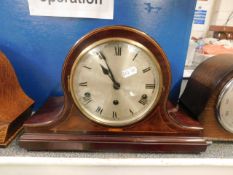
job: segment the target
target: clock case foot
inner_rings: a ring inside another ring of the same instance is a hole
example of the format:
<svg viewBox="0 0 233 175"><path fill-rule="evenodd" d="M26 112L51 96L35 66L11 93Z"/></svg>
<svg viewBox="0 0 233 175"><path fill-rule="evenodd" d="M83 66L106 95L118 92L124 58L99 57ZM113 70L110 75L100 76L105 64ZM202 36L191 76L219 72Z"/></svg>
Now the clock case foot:
<svg viewBox="0 0 233 175"><path fill-rule="evenodd" d="M155 130L146 129L147 132L142 132L142 128L138 131L134 130L134 127L124 128L126 129L113 128L109 128L106 130L96 130L92 123L93 128L89 128L89 125L81 126L83 121L75 122L76 116L71 116L67 119L61 120L63 114L64 102L63 97L54 97L49 99L45 105L33 116L24 124L24 132L19 141L20 146L29 150L46 151L44 150L61 151L76 151L99 152L155 152L168 153L172 152L179 153L197 153L205 151L207 146L206 140L201 137L202 129L199 124L173 107L169 103L168 108L170 108L169 113L173 120L180 124L180 130L174 128L166 131L161 129L162 128L166 128L165 124L159 128L155 126ZM171 125L171 123L167 123L167 125Z"/></svg>

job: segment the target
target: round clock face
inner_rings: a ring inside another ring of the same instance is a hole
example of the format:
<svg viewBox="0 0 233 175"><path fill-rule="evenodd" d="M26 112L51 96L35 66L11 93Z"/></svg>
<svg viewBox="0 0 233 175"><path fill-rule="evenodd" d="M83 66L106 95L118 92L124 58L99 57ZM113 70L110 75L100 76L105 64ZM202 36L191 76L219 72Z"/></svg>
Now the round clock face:
<svg viewBox="0 0 233 175"><path fill-rule="evenodd" d="M230 80L224 87L219 96L217 106L217 116L220 123L223 127L223 128L232 133L233 133L233 97L233 79Z"/></svg>
<svg viewBox="0 0 233 175"><path fill-rule="evenodd" d="M118 38L109 38L93 43L82 52L76 59L71 70L70 81L70 88L73 99L77 106L84 115L93 121L108 126L125 126L136 122L144 118L156 105L160 97L162 85L162 77L160 67L154 56L149 50L139 43L128 39Z"/></svg>

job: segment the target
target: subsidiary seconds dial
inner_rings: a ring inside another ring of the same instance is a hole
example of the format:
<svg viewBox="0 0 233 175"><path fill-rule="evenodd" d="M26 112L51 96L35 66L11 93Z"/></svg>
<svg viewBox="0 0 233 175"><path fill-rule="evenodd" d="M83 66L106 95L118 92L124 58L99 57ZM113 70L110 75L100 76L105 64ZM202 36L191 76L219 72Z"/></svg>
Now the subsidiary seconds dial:
<svg viewBox="0 0 233 175"><path fill-rule="evenodd" d="M160 67L153 54L148 49L138 42L132 40L121 38L108 38L90 44L76 59L72 68L69 83L71 93L75 103L82 113L91 120L100 124L111 126L123 126L132 124L144 118L156 105L160 97L162 86L162 76Z"/></svg>

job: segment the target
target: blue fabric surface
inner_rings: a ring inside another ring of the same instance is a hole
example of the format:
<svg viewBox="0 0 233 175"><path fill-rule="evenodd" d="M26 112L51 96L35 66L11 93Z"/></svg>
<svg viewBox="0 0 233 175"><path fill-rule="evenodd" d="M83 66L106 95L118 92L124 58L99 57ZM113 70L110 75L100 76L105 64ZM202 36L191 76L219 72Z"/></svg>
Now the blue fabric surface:
<svg viewBox="0 0 233 175"><path fill-rule="evenodd" d="M30 16L27 0L0 0L0 49L8 56L16 71L19 80L23 88L28 95L36 101L36 108L40 107L49 95L62 95L61 80L61 73L64 60L72 45L81 37L90 31L96 28L108 25L126 25L138 28L151 36L158 42L165 52L171 64L172 82L170 97L175 102L178 96L184 67L189 38L196 1L197 0L115 0L114 15L114 20L88 19L66 18ZM147 7L155 7L150 10Z"/></svg>

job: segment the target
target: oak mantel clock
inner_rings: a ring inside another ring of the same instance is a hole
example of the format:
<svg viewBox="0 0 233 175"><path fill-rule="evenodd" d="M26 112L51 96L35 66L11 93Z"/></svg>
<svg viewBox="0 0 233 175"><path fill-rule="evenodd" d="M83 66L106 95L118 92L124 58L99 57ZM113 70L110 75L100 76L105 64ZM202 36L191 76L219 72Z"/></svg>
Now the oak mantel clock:
<svg viewBox="0 0 233 175"><path fill-rule="evenodd" d="M6 147L15 137L21 130L24 122L31 114L34 102L31 98L27 96L23 90L20 85L13 67L8 59L4 53L0 51L0 147Z"/></svg>
<svg viewBox="0 0 233 175"><path fill-rule="evenodd" d="M201 138L202 130L199 124L188 117L183 113L176 110L167 110L168 100L167 102L171 79L169 63L163 51L154 40L144 33L136 29L124 26L111 26L94 30L79 40L71 49L66 59L63 67L62 80L64 92L64 98L51 98L38 113L25 123L25 132L20 139L20 145L30 150L63 150L96 151L147 152L200 152L206 150L206 142Z"/></svg>
<svg viewBox="0 0 233 175"><path fill-rule="evenodd" d="M180 101L181 105L185 107L189 111L192 116L199 120L204 128L203 136L209 140L226 141L233 141L233 54L221 54L212 57L208 59L199 65L192 74L188 82L185 90L182 96Z"/></svg>

